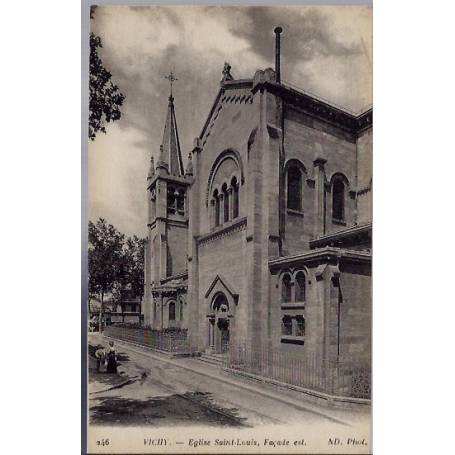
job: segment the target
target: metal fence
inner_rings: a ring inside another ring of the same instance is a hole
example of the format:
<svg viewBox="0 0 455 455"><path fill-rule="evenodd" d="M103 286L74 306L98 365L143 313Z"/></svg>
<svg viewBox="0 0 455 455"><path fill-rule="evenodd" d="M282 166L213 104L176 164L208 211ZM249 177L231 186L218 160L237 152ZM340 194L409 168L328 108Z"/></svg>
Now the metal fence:
<svg viewBox="0 0 455 455"><path fill-rule="evenodd" d="M179 354L186 354L190 352L188 340L186 331L164 332L142 327L128 327L117 325L106 326L104 333L107 336L115 338L120 340L127 341L142 345L151 348Z"/></svg>
<svg viewBox="0 0 455 455"><path fill-rule="evenodd" d="M300 355L296 353L262 348L251 349L244 346L230 346L225 366L231 369L243 372L327 394L347 397L369 399L371 395L371 366L367 359L346 359L338 361L321 359L311 354Z"/></svg>

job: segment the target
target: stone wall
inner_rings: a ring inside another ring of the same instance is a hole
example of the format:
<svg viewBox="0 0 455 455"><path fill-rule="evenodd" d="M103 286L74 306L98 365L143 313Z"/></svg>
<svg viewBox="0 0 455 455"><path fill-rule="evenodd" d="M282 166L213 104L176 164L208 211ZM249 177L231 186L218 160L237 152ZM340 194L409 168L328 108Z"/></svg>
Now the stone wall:
<svg viewBox="0 0 455 455"><path fill-rule="evenodd" d="M183 272L187 269L187 253L186 249L188 232L187 228L169 223L167 225L167 243L168 253L167 272L167 276L171 276Z"/></svg>
<svg viewBox="0 0 455 455"><path fill-rule="evenodd" d="M364 224L372 221L372 169L373 159L372 150L373 132L371 127L360 135L357 142L358 164L358 201L357 205L358 217L358 224Z"/></svg>
<svg viewBox="0 0 455 455"><path fill-rule="evenodd" d="M371 354L371 322L372 314L371 291L371 266L342 263L340 266L340 286L342 297L340 319L340 357L365 357L369 358Z"/></svg>
<svg viewBox="0 0 455 455"><path fill-rule="evenodd" d="M234 315L230 323L230 337L232 342L236 342L246 336L247 327L246 323L247 319L246 315L247 307L246 279L245 234L245 229L226 234L207 242L203 242L199 247L199 280L198 285L199 293L198 297L199 307L199 344L203 348L208 346L208 327L207 316L210 312L211 296L206 299L206 294L217 276L221 276L238 296L237 304L231 305L230 312ZM229 290L221 289L225 294L229 294Z"/></svg>
<svg viewBox="0 0 455 455"><path fill-rule="evenodd" d="M313 163L317 157L326 160L324 166L325 184L325 233L338 231L354 224L355 218L355 201L349 194L349 190L355 190L356 178L356 146L354 138L350 135L333 126L316 123L309 116L288 105L285 110L284 127L284 141L285 163L291 160L298 160L305 168L303 186L302 213L297 213L285 209L285 220L284 224L285 240L285 255L308 250L308 241L315 236L315 225L316 221L315 202L317 187L314 181L316 170ZM331 180L336 173L344 174L348 182L345 194L345 224L337 224L332 222ZM286 185L284 180L282 191L282 198L286 199ZM286 209L286 200L283 205Z"/></svg>
<svg viewBox="0 0 455 455"><path fill-rule="evenodd" d="M371 265L367 262L359 262L343 260L338 263L333 257L329 262L313 262L306 265L304 260L300 264L287 266L285 263L280 269L274 269L271 273L271 284L270 327L269 344L272 349L297 353L304 358L322 358L332 361L338 359L366 359L370 358L371 342ZM306 278L306 295L304 306L298 303L283 303L281 291L283 274L296 277L297 271L304 271ZM305 317L305 331L304 340L282 336L282 318L284 314L291 316L301 314Z"/></svg>
<svg viewBox="0 0 455 455"><path fill-rule="evenodd" d="M245 174L248 164L247 152L249 133L257 126L258 118L258 109L253 99L245 103L245 96L251 90L232 89L234 90L227 90L215 113L203 138L203 150L199 158L200 162L199 173L195 184L199 185L199 199L200 233L203 234L211 230L209 204L211 195L207 195L210 173L220 153L229 149L235 150L239 154ZM245 216L247 211L247 203L245 187L246 183L246 178L240 187L239 196L239 217ZM244 96L243 102L236 102L229 99L236 96Z"/></svg>

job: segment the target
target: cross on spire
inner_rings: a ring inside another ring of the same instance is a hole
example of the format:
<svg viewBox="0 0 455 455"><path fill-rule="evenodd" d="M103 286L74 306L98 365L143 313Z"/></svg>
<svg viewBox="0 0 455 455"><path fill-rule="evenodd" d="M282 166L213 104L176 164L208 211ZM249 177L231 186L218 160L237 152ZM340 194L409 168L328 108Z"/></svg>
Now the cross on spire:
<svg viewBox="0 0 455 455"><path fill-rule="evenodd" d="M173 84L174 82L178 80L179 79L175 77L172 71L171 71L169 75L163 77L168 80L169 80L170 86L170 98L174 97L173 96L172 92Z"/></svg>

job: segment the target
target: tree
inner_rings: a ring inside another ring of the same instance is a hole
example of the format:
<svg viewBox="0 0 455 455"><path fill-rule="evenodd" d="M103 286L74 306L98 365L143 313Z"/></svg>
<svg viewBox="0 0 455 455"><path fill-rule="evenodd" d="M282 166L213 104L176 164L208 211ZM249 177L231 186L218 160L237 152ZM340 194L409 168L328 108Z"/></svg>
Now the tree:
<svg viewBox="0 0 455 455"><path fill-rule="evenodd" d="M88 256L88 265L89 293L95 294L99 295L101 304L100 311L100 333L103 329L104 305L104 297L107 293L112 292L120 277L121 265L123 262L123 248L125 235L121 233L113 226L107 223L104 219L100 218L94 225L90 220L88 230L88 239L89 243Z"/></svg>
<svg viewBox="0 0 455 455"><path fill-rule="evenodd" d="M144 248L145 250L146 239L138 238L135 234L133 237L127 239L125 250L128 257L129 269L129 281L131 288L132 295L136 297L142 298L144 291Z"/></svg>
<svg viewBox="0 0 455 455"><path fill-rule="evenodd" d="M89 138L93 141L99 131L105 134L106 130L104 126L105 122L109 122L119 120L121 116L120 108L123 104L125 97L120 91L118 86L111 81L112 74L105 68L101 59L98 54L98 48L102 48L102 43L100 37L91 32L90 35L90 63L89 86ZM92 18L96 8L91 8L90 17Z"/></svg>
<svg viewBox="0 0 455 455"><path fill-rule="evenodd" d="M144 250L147 239L141 239L135 235L131 238L127 237L124 243L122 257L119 264L119 273L117 281L114 286L113 293L114 301L121 304L123 309L123 299L127 296L130 298L142 298L144 290Z"/></svg>

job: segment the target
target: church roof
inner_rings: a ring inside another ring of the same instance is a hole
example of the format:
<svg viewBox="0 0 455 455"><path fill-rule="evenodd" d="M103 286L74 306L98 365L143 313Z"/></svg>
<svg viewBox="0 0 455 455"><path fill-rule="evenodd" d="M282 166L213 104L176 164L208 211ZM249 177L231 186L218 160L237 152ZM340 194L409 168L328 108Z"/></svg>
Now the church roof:
<svg viewBox="0 0 455 455"><path fill-rule="evenodd" d="M337 126L350 133L357 134L372 126L372 107L368 108L360 113L353 113L345 109L290 84L285 82L276 83L275 78L275 72L270 68L263 71L258 69L252 79L233 79L229 72L229 77L225 77L225 70L223 70L223 78L220 84L220 88L199 136L203 145L223 105L227 103L252 103L254 95L259 88L264 87L272 93L278 95L285 103L294 105L314 117Z"/></svg>
<svg viewBox="0 0 455 455"><path fill-rule="evenodd" d="M162 150L160 154L160 161L164 162L167 166L170 175L184 176L183 164L180 146L176 119L175 114L174 99L171 93L169 97L169 101L166 120L164 130L162 145Z"/></svg>

